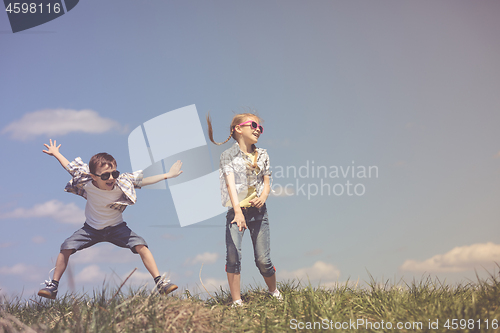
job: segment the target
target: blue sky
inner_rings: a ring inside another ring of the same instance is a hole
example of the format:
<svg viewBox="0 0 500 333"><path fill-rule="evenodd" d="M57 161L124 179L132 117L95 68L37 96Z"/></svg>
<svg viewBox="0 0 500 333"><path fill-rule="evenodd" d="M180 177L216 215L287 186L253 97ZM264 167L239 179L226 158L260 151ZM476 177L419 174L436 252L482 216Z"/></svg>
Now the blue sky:
<svg viewBox="0 0 500 333"><path fill-rule="evenodd" d="M0 293L31 296L53 267L62 241L81 226L85 200L62 190L70 177L54 159L41 152L50 137L62 144L61 151L70 161L79 156L86 161L95 153L106 151L116 158L120 172L131 171L127 137L134 128L163 113L195 104L201 119L211 111L216 140L224 141L233 113L255 108L266 123L258 145L267 149L275 172L274 184L277 194L287 185L289 195L276 195L267 200L271 226L271 253L279 281L296 278L327 286L346 281L368 281L370 274L377 280L417 279L427 274L452 283L475 280L475 269L482 278L497 270L495 262L500 262L499 218L500 214L500 146L497 135L500 118L500 40L500 3L493 1L471 2L459 1L251 1L106 1L86 0L56 20L13 35L5 12L0 15L0 147L2 152L0 195ZM125 210L124 218L132 229L146 239L160 269L181 287L200 291L199 272L203 263L202 280L210 290L226 286L223 215L185 229L180 227L169 190L140 189L137 204ZM70 257L71 270L61 279L61 290L91 290L106 281L116 287L135 267L139 268L128 283L136 287L151 280L137 255L108 244L101 244ZM329 169L376 166L377 175L370 178L278 176L277 170L297 170L309 164ZM250 237L244 237L242 284L264 284L253 262ZM339 190L349 182L364 190L362 195L311 194L324 183ZM226 146L209 148L215 161Z"/></svg>

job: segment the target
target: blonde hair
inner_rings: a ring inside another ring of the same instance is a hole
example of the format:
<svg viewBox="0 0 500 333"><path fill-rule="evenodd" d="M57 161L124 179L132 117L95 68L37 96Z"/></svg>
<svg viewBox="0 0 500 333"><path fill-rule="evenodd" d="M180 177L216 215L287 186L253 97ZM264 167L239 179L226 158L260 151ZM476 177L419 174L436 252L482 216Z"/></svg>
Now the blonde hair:
<svg viewBox="0 0 500 333"><path fill-rule="evenodd" d="M257 114L251 113L246 113L236 114L233 118L230 127L230 134L228 138L223 142L219 143L214 140L213 135L213 130L211 122L210 114L208 113L206 117L207 122L208 126L208 133L210 141L217 145L221 145L227 142L231 139L231 136L236 141L235 132L234 130L236 125L240 124L246 120L244 119L249 117L258 119L259 124L263 122L263 121Z"/></svg>

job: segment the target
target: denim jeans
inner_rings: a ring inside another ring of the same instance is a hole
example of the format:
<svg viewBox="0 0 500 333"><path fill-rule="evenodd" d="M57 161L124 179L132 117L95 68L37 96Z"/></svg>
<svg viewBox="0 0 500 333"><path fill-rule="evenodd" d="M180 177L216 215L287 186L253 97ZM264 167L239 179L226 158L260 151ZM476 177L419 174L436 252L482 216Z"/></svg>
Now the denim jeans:
<svg viewBox="0 0 500 333"><path fill-rule="evenodd" d="M248 229L250 233L253 245L255 262L262 276L269 277L275 273L275 269L271 261L270 254L270 235L269 224L266 206L259 208L252 207L243 210L243 212ZM241 248L242 240L245 229L240 232L236 223L230 223L234 218L234 210L230 209L226 216L226 272L231 273L240 273L241 269Z"/></svg>

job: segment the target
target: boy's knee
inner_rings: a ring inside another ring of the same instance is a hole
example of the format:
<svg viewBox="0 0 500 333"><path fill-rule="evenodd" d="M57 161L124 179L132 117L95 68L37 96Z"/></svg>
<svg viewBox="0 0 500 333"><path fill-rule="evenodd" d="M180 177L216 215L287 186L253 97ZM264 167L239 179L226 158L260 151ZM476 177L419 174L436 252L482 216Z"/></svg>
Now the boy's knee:
<svg viewBox="0 0 500 333"><path fill-rule="evenodd" d="M134 247L134 251L132 252L139 253L145 248L148 248L144 245L137 245L135 246Z"/></svg>
<svg viewBox="0 0 500 333"><path fill-rule="evenodd" d="M59 252L63 255L63 256L68 257L77 251L73 250L75 249L64 249Z"/></svg>

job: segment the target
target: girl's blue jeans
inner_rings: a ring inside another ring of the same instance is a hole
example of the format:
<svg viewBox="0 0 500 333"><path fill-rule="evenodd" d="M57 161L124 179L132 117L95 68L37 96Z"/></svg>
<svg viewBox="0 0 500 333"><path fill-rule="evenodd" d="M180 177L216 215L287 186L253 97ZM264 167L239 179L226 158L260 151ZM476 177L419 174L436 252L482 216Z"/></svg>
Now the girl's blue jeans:
<svg viewBox="0 0 500 333"><path fill-rule="evenodd" d="M275 269L271 261L270 254L270 233L268 217L266 205L260 208L254 207L243 209L243 213L245 217L246 224L250 234L253 243L255 263L262 276L269 277L275 273ZM226 216L226 272L231 273L240 273L241 269L241 248L242 240L245 229L240 232L236 223L230 223L234 218L234 211L231 207Z"/></svg>

